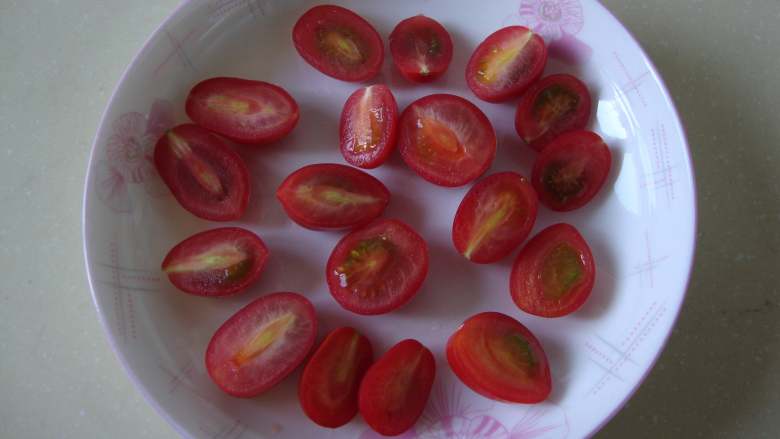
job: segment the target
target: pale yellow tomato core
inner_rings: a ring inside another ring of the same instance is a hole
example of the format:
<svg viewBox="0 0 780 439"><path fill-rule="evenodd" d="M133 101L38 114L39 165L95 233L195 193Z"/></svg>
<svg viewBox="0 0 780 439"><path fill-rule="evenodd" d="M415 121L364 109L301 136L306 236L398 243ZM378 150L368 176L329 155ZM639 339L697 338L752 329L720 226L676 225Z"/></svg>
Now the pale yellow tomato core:
<svg viewBox="0 0 780 439"><path fill-rule="evenodd" d="M295 322L296 318L295 314L291 313L286 313L277 317L261 327L254 335L233 358L234 362L240 366L248 362L264 352L276 341L282 338Z"/></svg>
<svg viewBox="0 0 780 439"><path fill-rule="evenodd" d="M487 84L492 84L509 77L515 68L518 60L526 46L531 40L533 36L533 32L529 31L515 36L510 40L502 45L496 45L484 56L479 60L477 72L477 79L481 82Z"/></svg>
<svg viewBox="0 0 780 439"><path fill-rule="evenodd" d="M219 196L223 194L224 190L219 177L213 167L194 152L186 140L176 134L172 131L168 131L167 135L170 147L177 159L181 160L202 188L214 196Z"/></svg>

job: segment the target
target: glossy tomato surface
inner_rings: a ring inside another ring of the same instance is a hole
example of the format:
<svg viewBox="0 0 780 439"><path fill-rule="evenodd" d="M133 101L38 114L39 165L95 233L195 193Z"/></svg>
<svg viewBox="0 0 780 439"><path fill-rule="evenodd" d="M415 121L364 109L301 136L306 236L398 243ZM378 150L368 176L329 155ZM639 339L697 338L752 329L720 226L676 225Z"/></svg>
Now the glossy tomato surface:
<svg viewBox="0 0 780 439"><path fill-rule="evenodd" d="M389 87L379 84L358 89L346 100L340 119L340 150L345 160L352 165L368 169L374 168L385 162L395 147L397 138L398 116L398 110L396 101Z"/></svg>
<svg viewBox="0 0 780 439"><path fill-rule="evenodd" d="M304 359L314 343L317 325L315 311L308 299L297 293L283 292L265 295L247 305L227 320L214 334L207 348L205 359L207 371L212 380L226 393L239 397L254 397L266 391L289 375Z"/></svg>
<svg viewBox="0 0 780 439"><path fill-rule="evenodd" d="M312 229L339 229L355 227L365 224L382 214L389 202L390 194L386 187L376 178L360 170L340 164L316 164L306 166L294 172L284 180L277 191L277 197L290 218L302 226Z"/></svg>
<svg viewBox="0 0 780 439"><path fill-rule="evenodd" d="M595 197L606 181L611 165L611 152L600 136L590 131L573 131L562 134L545 147L536 158L532 173L532 183L538 194L542 204L555 211L570 211L582 207Z"/></svg>
<svg viewBox="0 0 780 439"><path fill-rule="evenodd" d="M530 240L517 256L510 277L510 291L513 299L519 308L531 314L543 317L560 317L576 311L588 298L595 282L596 267L590 248L576 228L568 224L560 223L546 228Z"/></svg>
<svg viewBox="0 0 780 439"><path fill-rule="evenodd" d="M528 180L519 174L511 172L504 172L488 176L473 186L463 199L455 215L452 231L452 239L457 250L468 259L477 263L491 263L504 258L526 239L536 220L538 205L536 193Z"/></svg>
<svg viewBox="0 0 780 439"><path fill-rule="evenodd" d="M358 391L364 375L373 362L373 350L369 340L351 327L342 327L331 332L311 357L302 374L299 386L299 399L302 407L307 416L320 426L332 428L336 428L348 423L358 412Z"/></svg>
<svg viewBox="0 0 780 439"><path fill-rule="evenodd" d="M193 87L186 100L186 113L195 123L239 143L248 144L263 144L272 142L286 136L297 124L299 117L299 110L296 101L281 87L266 82L228 77L218 77L202 81Z"/></svg>
<svg viewBox="0 0 780 439"><path fill-rule="evenodd" d="M540 151L559 135L565 132L584 129L589 121L591 110L591 97L586 85L574 76L566 74L556 74L545 77L531 86L521 99L516 113L515 124L516 130L522 139L534 149Z"/></svg>
<svg viewBox="0 0 780 439"><path fill-rule="evenodd" d="M223 296L240 292L256 281L264 268L269 252L263 241L254 233L238 227L225 227L201 232L189 237L171 249L162 263L162 269L167 275L169 279L178 289L191 294L205 296Z"/></svg>
<svg viewBox="0 0 780 439"><path fill-rule="evenodd" d="M384 56L383 41L373 26L355 12L339 6L329 5L320 5L310 9L301 16L293 28L293 42L298 52L304 60L321 72L334 78L346 81L365 81L375 76L381 68Z"/></svg>
<svg viewBox="0 0 780 439"><path fill-rule="evenodd" d="M389 46L394 64L404 78L410 81L419 83L433 81L445 73L449 66L453 55L453 46L451 38L447 31L440 23L433 19L422 15L418 15L401 21L394 29L389 38Z"/></svg>
<svg viewBox="0 0 780 439"><path fill-rule="evenodd" d="M467 84L477 97L489 102L498 102L507 100L520 95L534 82L541 76L547 61L547 50L543 38L524 26L509 26L501 29L488 36L474 51L467 65L466 72Z"/></svg>
<svg viewBox="0 0 780 439"><path fill-rule="evenodd" d="M405 109L401 116L398 147L402 157L408 166L425 179L437 185L452 187L464 185L482 175L491 165L496 153L496 135L490 122L482 111L469 101L458 96L447 94L434 94L416 100Z"/></svg>
<svg viewBox="0 0 780 439"><path fill-rule="evenodd" d="M161 137L155 146L154 159L156 169L179 203L187 210L199 217L215 221L227 221L239 219L246 210L250 194L249 174L243 159L222 139L203 128L193 124L185 124L174 127Z"/></svg>
<svg viewBox="0 0 780 439"><path fill-rule="evenodd" d="M463 383L479 394L494 400L529 404L544 401L551 392L551 377L547 357L540 343L528 329L512 317L496 312L484 312L468 318L449 339L446 351L448 363L453 371Z"/></svg>
<svg viewBox="0 0 780 439"><path fill-rule="evenodd" d="M426 241L409 226L400 221L391 219L380 219L347 235L338 242L328 260L326 270L326 279L332 295L341 306L356 313L366 315L387 313L405 304L417 293L427 274L428 268L428 250Z"/></svg>
<svg viewBox="0 0 780 439"><path fill-rule="evenodd" d="M408 339L400 342L388 350L367 372L360 386L359 399L360 414L371 428L382 435L391 436L399 435L411 428L419 418L425 408L435 377L435 360L430 350L414 339Z"/></svg>

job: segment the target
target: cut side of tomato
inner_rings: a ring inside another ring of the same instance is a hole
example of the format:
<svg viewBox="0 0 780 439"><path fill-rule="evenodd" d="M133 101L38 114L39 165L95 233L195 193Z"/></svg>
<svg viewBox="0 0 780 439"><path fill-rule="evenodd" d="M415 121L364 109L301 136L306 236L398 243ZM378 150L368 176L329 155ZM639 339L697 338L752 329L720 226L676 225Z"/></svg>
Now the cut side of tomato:
<svg viewBox="0 0 780 439"><path fill-rule="evenodd" d="M372 85L357 90L349 97L344 106L340 120L340 150L346 161L355 166L368 169L374 168L385 162L395 147L397 135L398 115L397 103L390 89L385 85Z"/></svg>
<svg viewBox="0 0 780 439"><path fill-rule="evenodd" d="M525 240L533 227L537 215L538 201L534 189L525 177L512 172L504 172L489 176L474 185L461 202L455 216L452 232L452 238L457 250L468 259L477 263L492 263L504 258Z"/></svg>
<svg viewBox="0 0 780 439"><path fill-rule="evenodd" d="M206 352L205 361L208 374L221 389L230 395L247 398L256 396L268 390L289 375L304 359L314 343L317 326L315 311L309 300L297 293L284 292L265 295L247 305L231 317L216 331L209 344Z"/></svg>
<svg viewBox="0 0 780 439"><path fill-rule="evenodd" d="M210 230L193 235L173 247L162 262L162 269L167 275L169 279L178 289L191 294L203 296L221 296L233 294L242 291L258 279L265 265L269 252L263 241L256 234L235 226Z"/></svg>
<svg viewBox="0 0 780 439"><path fill-rule="evenodd" d="M384 57L383 41L373 26L360 16L349 9L332 5L320 5L310 9L301 16L293 28L293 42L298 52L305 61L324 74L345 81L364 81L372 78L380 71Z"/></svg>
<svg viewBox="0 0 780 439"><path fill-rule="evenodd" d="M299 399L302 407L307 416L320 426L331 428L337 428L349 422L358 413L358 393L361 380L373 362L373 351L370 341L351 327L342 327L331 332L315 352L304 369L299 386Z"/></svg>
<svg viewBox="0 0 780 439"><path fill-rule="evenodd" d="M336 245L327 262L326 277L331 294L342 307L355 313L367 315L387 313L405 304L417 293L427 274L428 268L428 251L426 242L412 228L398 220L381 219L348 234Z"/></svg>
<svg viewBox="0 0 780 439"><path fill-rule="evenodd" d="M542 204L555 211L570 211L582 207L595 197L606 181L611 165L611 153L601 137L591 131L573 131L562 134L545 147L536 158L532 173L532 183L538 194Z"/></svg>
<svg viewBox="0 0 780 439"><path fill-rule="evenodd" d="M548 361L540 343L528 329L512 317L496 312L485 312L473 316L466 320L449 339L446 351L448 362L455 375L465 384L476 392L488 398L500 401L531 404L544 401L550 395L552 384Z"/></svg>
<svg viewBox="0 0 780 439"><path fill-rule="evenodd" d="M520 137L535 150L540 151L560 134L565 132L584 129L589 121L591 110L591 97L586 85L574 76L566 74L557 74L545 77L530 87L521 99L516 113L515 126Z"/></svg>
<svg viewBox="0 0 780 439"><path fill-rule="evenodd" d="M515 303L522 310L541 317L560 317L576 311L589 297L595 281L595 263L589 246L577 230L569 224L561 223L550 226L531 239L521 251L514 263L510 278L510 292Z"/></svg>
<svg viewBox="0 0 780 439"><path fill-rule="evenodd" d="M249 173L243 160L224 140L205 129L193 124L182 124L171 129L159 139L155 147L154 160L156 169L179 203L187 210L199 217L215 221L227 221L239 219L246 210L250 194Z"/></svg>
<svg viewBox="0 0 780 439"><path fill-rule="evenodd" d="M414 425L422 413L428 400L435 377L435 360L430 350L414 339L408 339L400 342L387 351L367 372L360 386L359 399L360 414L371 428L382 435L391 436L400 435Z"/></svg>
<svg viewBox="0 0 780 439"><path fill-rule="evenodd" d="M389 46L395 66L405 79L410 81L420 83L433 81L445 73L449 66L453 55L453 46L451 38L447 30L434 19L421 15L402 20L394 29L389 38Z"/></svg>
<svg viewBox="0 0 780 439"><path fill-rule="evenodd" d="M281 87L266 82L228 77L218 77L202 81L193 87L186 100L186 113L197 124L236 142L244 144L266 144L286 136L297 124L299 117L299 110L296 101Z"/></svg>
<svg viewBox="0 0 780 439"><path fill-rule="evenodd" d="M534 82L541 76L547 61L547 50L543 38L524 26L509 26L501 29L488 36L475 50L467 64L466 75L467 84L470 88L479 98L489 102L498 102L507 100L520 95Z"/></svg>
<svg viewBox="0 0 780 439"><path fill-rule="evenodd" d="M407 165L425 179L435 184L450 187L462 186L482 175L490 166L496 154L496 136L491 123L480 109L465 99L451 94L434 94L416 100L405 109L401 116L398 148Z"/></svg>
<svg viewBox="0 0 780 439"><path fill-rule="evenodd" d="M386 187L376 178L360 170L340 164L316 164L306 166L294 172L284 180L277 191L277 197L290 218L302 226L311 229L339 229L356 227L367 223L382 214L389 202L390 194Z"/></svg>

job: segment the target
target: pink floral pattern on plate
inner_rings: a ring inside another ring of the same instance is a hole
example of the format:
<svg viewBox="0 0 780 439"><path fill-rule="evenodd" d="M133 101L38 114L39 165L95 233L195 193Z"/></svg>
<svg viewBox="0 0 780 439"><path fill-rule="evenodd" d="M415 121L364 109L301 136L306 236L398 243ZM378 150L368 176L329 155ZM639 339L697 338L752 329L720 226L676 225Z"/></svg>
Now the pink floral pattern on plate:
<svg viewBox="0 0 780 439"><path fill-rule="evenodd" d="M509 16L505 21L510 22L516 21L528 27L544 37L547 42L551 56L573 65L587 62L592 54L592 48L575 37L584 27L585 21L583 10L580 0L521 0L518 13Z"/></svg>
<svg viewBox="0 0 780 439"><path fill-rule="evenodd" d="M143 185L145 192L153 196L162 196L168 192L156 172L153 161L154 146L158 138L173 125L172 104L164 100L156 100L152 105L147 117L137 112L125 113L115 120L112 126L112 134L107 138L104 158L97 162L95 170L95 185L98 198L114 211L120 213L130 213L133 209L133 201L130 195L130 185Z"/></svg>

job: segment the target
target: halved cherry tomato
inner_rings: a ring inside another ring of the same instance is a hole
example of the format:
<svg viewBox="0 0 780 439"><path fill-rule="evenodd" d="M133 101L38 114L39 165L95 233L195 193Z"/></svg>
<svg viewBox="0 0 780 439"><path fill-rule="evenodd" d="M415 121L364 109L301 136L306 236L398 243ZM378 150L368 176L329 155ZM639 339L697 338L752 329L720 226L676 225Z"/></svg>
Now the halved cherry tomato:
<svg viewBox="0 0 780 439"><path fill-rule="evenodd" d="M484 312L468 318L449 339L446 351L448 362L455 375L465 384L476 392L488 398L500 401L523 403L537 403L545 400L551 392L551 377L547 357L540 343L528 329L512 317L496 312Z"/></svg>
<svg viewBox="0 0 780 439"><path fill-rule="evenodd" d="M200 232L184 240L171 249L162 263L162 269L177 288L191 294L205 296L221 296L233 294L243 290L258 279L263 269L269 253L263 241L254 233L238 227L227 227Z"/></svg>
<svg viewBox="0 0 780 439"><path fill-rule="evenodd" d="M272 142L286 136L297 124L299 117L299 111L297 103L283 88L266 82L226 77L218 77L202 81L193 87L186 100L186 113L197 124L239 143L246 144L263 144Z"/></svg>
<svg viewBox="0 0 780 439"><path fill-rule="evenodd" d="M234 396L247 398L256 396L268 390L289 375L304 359L314 343L317 326L315 311L309 300L297 293L284 292L265 295L247 305L227 320L214 334L207 348L205 359L207 371L212 380L225 392Z"/></svg>
<svg viewBox="0 0 780 439"><path fill-rule="evenodd" d="M375 76L380 70L384 57L384 51L382 39L373 26L360 16L348 9L332 5L320 5L310 9L301 16L294 26L293 33L294 44L301 57L319 71L334 78L346 81L365 81Z"/></svg>
<svg viewBox="0 0 780 439"><path fill-rule="evenodd" d="M299 386L299 400L304 411L311 420L324 427L336 428L348 423L358 411L358 394L360 383L364 375L373 362L373 351L370 341L351 327L342 327L331 332L315 352L304 369Z"/></svg>
<svg viewBox="0 0 780 439"><path fill-rule="evenodd" d="M394 29L389 38L389 46L395 66L406 79L413 82L430 82L444 74L449 66L453 55L453 46L451 38L447 30L434 19L421 15L402 20Z"/></svg>
<svg viewBox="0 0 780 439"><path fill-rule="evenodd" d="M277 197L290 218L302 226L311 229L335 229L356 227L367 223L381 215L389 202L390 194L386 187L376 178L360 170L340 164L316 164L306 166L294 172L284 180L277 191Z"/></svg>
<svg viewBox="0 0 780 439"><path fill-rule="evenodd" d="M495 157L496 149L496 137L491 123L480 109L470 102L458 96L447 94L434 94L416 100L405 109L401 116L398 148L407 165L425 179L437 185L452 187L461 186L477 178L487 170Z"/></svg>
<svg viewBox="0 0 780 439"><path fill-rule="evenodd" d="M385 162L395 147L397 135L398 113L397 103L390 89L385 85L373 85L356 90L347 100L342 111L340 122L340 150L346 161L355 166L368 169L374 168Z"/></svg>
<svg viewBox="0 0 780 439"><path fill-rule="evenodd" d="M510 276L510 292L515 303L522 310L541 317L560 317L571 313L578 309L589 297L595 281L595 264L589 246L577 230L569 224L559 223L546 228L530 240L517 257Z"/></svg>
<svg viewBox="0 0 780 439"><path fill-rule="evenodd" d="M223 140L205 129L193 124L182 124L171 129L159 139L155 147L154 158L156 169L179 203L187 210L199 217L215 221L227 221L239 219L246 210L250 193L249 174L243 159Z"/></svg>
<svg viewBox="0 0 780 439"><path fill-rule="evenodd" d="M571 211L583 206L593 199L606 181L611 165L611 153L601 137L591 131L573 131L562 134L545 147L536 158L532 172L532 183L538 194L542 204L555 211Z"/></svg>
<svg viewBox="0 0 780 439"><path fill-rule="evenodd" d="M452 234L453 241L457 250L474 263L489 263L497 261L506 256L526 239L532 228L536 219L538 204L536 193L526 178L511 171L491 175L474 185L461 202L454 219Z"/></svg>
<svg viewBox="0 0 780 439"><path fill-rule="evenodd" d="M545 77L531 86L521 99L516 113L515 124L517 132L524 141L539 152L557 136L564 132L583 129L587 125L591 111L591 98L587 86L574 76L566 74L556 74Z"/></svg>
<svg viewBox="0 0 780 439"><path fill-rule="evenodd" d="M468 63L466 71L467 84L478 97L489 102L498 102L507 100L520 95L534 82L541 76L547 61L547 49L543 39L537 34L524 26L509 26L501 29L488 36L475 50Z"/></svg>
<svg viewBox="0 0 780 439"><path fill-rule="evenodd" d="M398 220L381 219L348 234L336 245L327 262L326 277L331 294L342 307L355 313L367 315L387 313L407 303L418 291L427 274L428 268L428 251L426 242L412 228Z"/></svg>
<svg viewBox="0 0 780 439"><path fill-rule="evenodd" d="M414 425L422 413L427 403L436 373L435 360L430 350L416 340L406 339L389 349L367 372L360 386L359 399L360 412L367 424L378 433L388 436L400 435Z"/></svg>

